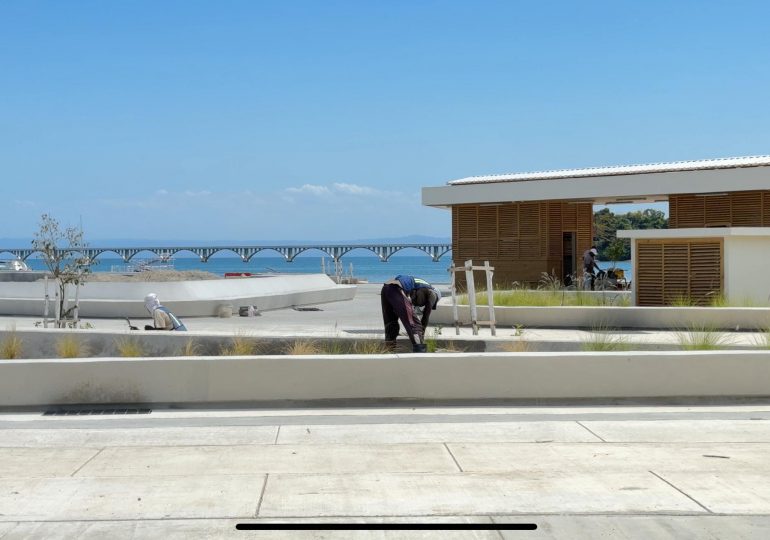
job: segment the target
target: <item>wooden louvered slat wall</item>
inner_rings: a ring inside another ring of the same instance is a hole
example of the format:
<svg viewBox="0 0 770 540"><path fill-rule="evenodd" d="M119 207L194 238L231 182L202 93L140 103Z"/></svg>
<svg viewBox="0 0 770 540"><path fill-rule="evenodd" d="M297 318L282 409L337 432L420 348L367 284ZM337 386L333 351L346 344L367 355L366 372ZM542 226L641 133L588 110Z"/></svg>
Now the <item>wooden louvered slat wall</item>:
<svg viewBox="0 0 770 540"><path fill-rule="evenodd" d="M459 205L452 208L452 226L453 260L456 265L462 265L467 259L488 260L495 268L495 281L499 283L509 283L513 281L536 283L543 272L554 273L561 279L562 265L563 231L574 232L578 240L578 246L585 250L592 244L593 224L592 203L569 203L565 201L538 201L492 205Z"/></svg>
<svg viewBox="0 0 770 540"><path fill-rule="evenodd" d="M577 253L580 255L590 248L593 243L593 205L590 203L582 203L577 205Z"/></svg>
<svg viewBox="0 0 770 540"><path fill-rule="evenodd" d="M766 227L770 226L770 191L742 191L723 194L706 194L702 195L684 194L669 195L669 228L726 227L735 226Z"/></svg>
<svg viewBox="0 0 770 540"><path fill-rule="evenodd" d="M547 209L548 245L548 250L547 254L549 258L560 258L562 255L562 214L562 203L558 201L553 201L548 203Z"/></svg>
<svg viewBox="0 0 770 540"><path fill-rule="evenodd" d="M689 298L689 290L690 276L689 265L689 244L681 243L668 244L662 244L662 292L665 305L670 305L674 303L679 299Z"/></svg>
<svg viewBox="0 0 770 540"><path fill-rule="evenodd" d="M730 226L732 221L731 202L729 195L721 195L719 196L713 196L703 197L704 201L704 218L706 227L721 227Z"/></svg>
<svg viewBox="0 0 770 540"><path fill-rule="evenodd" d="M763 226L770 226L770 192L764 192L762 199L762 220Z"/></svg>
<svg viewBox="0 0 770 540"><path fill-rule="evenodd" d="M688 299L700 305L708 305L715 296L720 295L723 289L723 245L720 239L706 239L702 240L637 240L635 257L636 271L637 306L654 306L669 305L680 299Z"/></svg>
<svg viewBox="0 0 770 540"><path fill-rule="evenodd" d="M732 218L731 223L732 226L762 226L762 200L763 198L761 193L750 193L740 192L731 195Z"/></svg>
<svg viewBox="0 0 770 540"><path fill-rule="evenodd" d="M663 246L659 243L643 243L638 240L635 260L637 266L636 271L637 289L636 296L638 306L657 306L664 305L664 297L662 284L663 266Z"/></svg>
<svg viewBox="0 0 770 540"><path fill-rule="evenodd" d="M721 295L723 288L723 245L720 241L690 243L690 296L697 300L699 304L710 304L715 295Z"/></svg>
<svg viewBox="0 0 770 540"><path fill-rule="evenodd" d="M498 240L499 236L498 227L498 206L482 206L478 208L478 257L484 260L492 260L497 259L498 253Z"/></svg>

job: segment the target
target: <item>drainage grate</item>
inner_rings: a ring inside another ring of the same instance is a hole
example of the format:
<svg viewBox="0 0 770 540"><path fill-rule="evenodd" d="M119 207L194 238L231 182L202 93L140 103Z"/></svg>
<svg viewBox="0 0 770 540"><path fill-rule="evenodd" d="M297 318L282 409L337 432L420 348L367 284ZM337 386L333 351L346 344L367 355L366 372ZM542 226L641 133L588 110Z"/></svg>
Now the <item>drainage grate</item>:
<svg viewBox="0 0 770 540"><path fill-rule="evenodd" d="M308 307L296 306L292 308L296 311L322 311L322 309L317 307Z"/></svg>
<svg viewBox="0 0 770 540"><path fill-rule="evenodd" d="M142 414L149 414L153 410L146 408L114 408L86 409L79 408L77 409L56 409L48 410L43 413L43 416L77 416L100 415L119 415Z"/></svg>

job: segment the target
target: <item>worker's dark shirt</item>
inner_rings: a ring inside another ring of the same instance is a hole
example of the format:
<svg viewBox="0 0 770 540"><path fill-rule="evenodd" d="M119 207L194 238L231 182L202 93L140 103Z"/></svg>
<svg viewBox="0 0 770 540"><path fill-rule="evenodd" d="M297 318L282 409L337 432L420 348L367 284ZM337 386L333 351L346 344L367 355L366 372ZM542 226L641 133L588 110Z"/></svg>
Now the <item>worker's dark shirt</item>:
<svg viewBox="0 0 770 540"><path fill-rule="evenodd" d="M598 265L595 261L595 256L588 249L583 256L583 267L585 272L593 274L594 268L598 270L600 269Z"/></svg>
<svg viewBox="0 0 770 540"><path fill-rule="evenodd" d="M412 302L414 306L421 307L423 308L421 323L424 330L427 327L432 309L430 291L433 289L426 287L418 288L413 291L410 296Z"/></svg>

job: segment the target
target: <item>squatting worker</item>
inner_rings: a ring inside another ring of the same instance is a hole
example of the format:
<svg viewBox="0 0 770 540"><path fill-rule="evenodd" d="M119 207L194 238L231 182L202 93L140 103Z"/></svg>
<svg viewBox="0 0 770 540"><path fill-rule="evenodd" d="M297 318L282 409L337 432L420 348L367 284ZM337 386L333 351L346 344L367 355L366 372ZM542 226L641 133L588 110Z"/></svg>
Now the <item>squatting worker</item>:
<svg viewBox="0 0 770 540"><path fill-rule="evenodd" d="M598 253L596 246L590 246L592 247L583 254L584 287L584 289L594 289L594 284L596 276L594 272L594 269L602 272L596 261L596 257Z"/></svg>
<svg viewBox="0 0 770 540"><path fill-rule="evenodd" d="M435 309L441 295L438 290L425 280L406 275L399 275L384 284L381 293L381 302L385 333L386 344L391 348L395 348L396 341L399 331L399 319L403 325L413 347L413 352L426 352L427 347L424 343L424 330L428 324L431 312ZM414 310L415 306L423 308L421 320L417 320Z"/></svg>
<svg viewBox="0 0 770 540"><path fill-rule="evenodd" d="M144 299L146 308L153 318L153 325L145 325L144 330L187 331L187 327L167 308L161 304L156 293L150 293Z"/></svg>

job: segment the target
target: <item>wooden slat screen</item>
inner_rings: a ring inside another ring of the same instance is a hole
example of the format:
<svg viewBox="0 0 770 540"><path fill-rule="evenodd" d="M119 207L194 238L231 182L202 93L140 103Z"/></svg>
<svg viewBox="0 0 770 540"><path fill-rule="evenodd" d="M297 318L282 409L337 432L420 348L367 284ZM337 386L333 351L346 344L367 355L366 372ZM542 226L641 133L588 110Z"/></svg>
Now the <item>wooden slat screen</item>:
<svg viewBox="0 0 770 540"><path fill-rule="evenodd" d="M669 227L674 228L705 227L705 201L704 197L697 197L693 195L674 196L674 204L669 206L670 218Z"/></svg>
<svg viewBox="0 0 770 540"><path fill-rule="evenodd" d="M582 203L577 205L577 253L580 257L584 252L590 248L593 243L593 205L590 203Z"/></svg>
<svg viewBox="0 0 770 540"><path fill-rule="evenodd" d="M718 241L695 243L690 244L690 296L695 299L701 304L710 304L715 295L720 295L723 289L722 260L722 243Z"/></svg>
<svg viewBox="0 0 770 540"><path fill-rule="evenodd" d="M731 208L731 201L729 195L721 195L717 196L711 196L703 197L705 208L704 214L706 227L721 227L728 226L732 223Z"/></svg>
<svg viewBox="0 0 770 540"><path fill-rule="evenodd" d="M723 250L721 241L714 239L700 240L639 240L636 244L636 278L637 304L641 306L652 306L669 305L680 299L688 299L699 305L709 305L714 297L720 295L723 289Z"/></svg>
<svg viewBox="0 0 770 540"><path fill-rule="evenodd" d="M478 257L485 260L493 260L497 258L498 254L498 240L499 236L498 227L498 206L480 206L478 209Z"/></svg>
<svg viewBox="0 0 770 540"><path fill-rule="evenodd" d="M577 231L577 204L562 203L562 229L566 231Z"/></svg>
<svg viewBox="0 0 770 540"><path fill-rule="evenodd" d="M726 227L735 226L770 227L770 191L742 191L723 194L706 194L702 195L684 194L669 195L669 228Z"/></svg>
<svg viewBox="0 0 770 540"><path fill-rule="evenodd" d="M662 284L663 266L663 248L662 244L645 243L637 242L637 247L635 261L637 267L636 271L637 305L642 306L658 306L664 304L664 297Z"/></svg>
<svg viewBox="0 0 770 540"><path fill-rule="evenodd" d="M592 203L569 203L565 201L536 201L493 205L457 205L452 208L452 226L453 260L458 265L469 259L488 260L496 267L495 276L498 281L538 282L542 272L553 272L560 277L562 269L563 231L576 233L578 249L586 250L592 244L593 224Z"/></svg>
<svg viewBox="0 0 770 540"><path fill-rule="evenodd" d="M762 226L762 194L758 193L734 193L731 198L732 200L732 219L731 224L734 226Z"/></svg>
<svg viewBox="0 0 770 540"><path fill-rule="evenodd" d="M562 254L562 234L563 230L562 225L562 203L558 201L552 201L548 203L548 253L549 257L561 258Z"/></svg>
<svg viewBox="0 0 770 540"><path fill-rule="evenodd" d="M662 245L662 290L664 302L667 306L673 303L678 299L689 298L689 293L690 272L689 267L689 248L687 244L682 243L670 244L671 243Z"/></svg>

